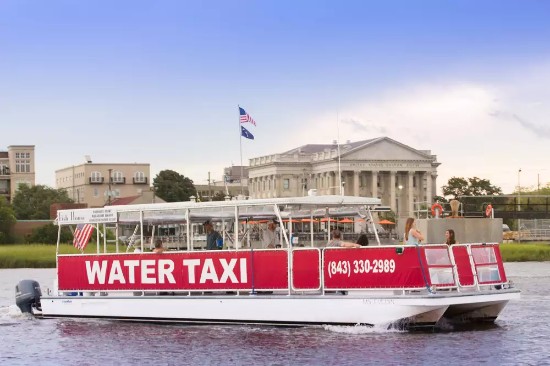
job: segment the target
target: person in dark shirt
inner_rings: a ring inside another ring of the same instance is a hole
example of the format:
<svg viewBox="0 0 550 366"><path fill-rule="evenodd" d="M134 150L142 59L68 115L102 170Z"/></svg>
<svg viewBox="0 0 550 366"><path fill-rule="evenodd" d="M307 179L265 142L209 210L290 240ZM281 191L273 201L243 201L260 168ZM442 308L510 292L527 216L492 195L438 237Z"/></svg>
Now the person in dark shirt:
<svg viewBox="0 0 550 366"><path fill-rule="evenodd" d="M222 236L216 231L213 228L212 222L210 220L206 220L203 224L204 227L207 235L206 242L206 250L216 250L220 249L217 244L217 240L222 238Z"/></svg>
<svg viewBox="0 0 550 366"><path fill-rule="evenodd" d="M369 241L367 235L365 234L361 234L358 239L356 243L362 246L367 246L369 245Z"/></svg>

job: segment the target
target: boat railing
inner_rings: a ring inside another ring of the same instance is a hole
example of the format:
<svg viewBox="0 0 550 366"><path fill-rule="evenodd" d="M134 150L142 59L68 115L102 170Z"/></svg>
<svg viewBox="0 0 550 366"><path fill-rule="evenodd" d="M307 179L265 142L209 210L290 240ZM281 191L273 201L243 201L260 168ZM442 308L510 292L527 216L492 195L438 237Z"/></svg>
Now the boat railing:
<svg viewBox="0 0 550 366"><path fill-rule="evenodd" d="M323 248L301 247L289 249L252 249L205 251L169 251L162 254L150 253L116 253L85 255L59 255L58 260L58 289L61 294L87 293L102 294L129 292L136 294L183 293L190 295L209 293L234 295L251 294L294 294L346 292L350 294L366 291L399 291L403 293L425 291L431 293L438 290L477 291L507 284L498 243L449 245L435 244L420 246L374 246L358 248Z"/></svg>

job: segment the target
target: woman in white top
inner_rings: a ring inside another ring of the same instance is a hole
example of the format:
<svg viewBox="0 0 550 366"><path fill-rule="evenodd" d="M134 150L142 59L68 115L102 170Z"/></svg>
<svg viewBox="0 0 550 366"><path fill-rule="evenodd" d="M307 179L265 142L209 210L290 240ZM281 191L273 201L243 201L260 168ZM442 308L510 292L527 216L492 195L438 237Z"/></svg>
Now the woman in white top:
<svg viewBox="0 0 550 366"><path fill-rule="evenodd" d="M405 244L418 245L419 245L421 241L424 241L424 237L421 232L417 230L415 220L414 218L408 218L406 222L405 229Z"/></svg>

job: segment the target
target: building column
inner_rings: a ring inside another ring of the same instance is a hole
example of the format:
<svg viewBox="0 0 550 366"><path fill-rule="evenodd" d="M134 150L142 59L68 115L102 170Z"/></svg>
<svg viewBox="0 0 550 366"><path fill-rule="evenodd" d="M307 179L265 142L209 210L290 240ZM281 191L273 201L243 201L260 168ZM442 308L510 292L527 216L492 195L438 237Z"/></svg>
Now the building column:
<svg viewBox="0 0 550 366"><path fill-rule="evenodd" d="M407 204L408 210L408 216L413 218L414 214L414 197L413 182L414 172L409 170L408 175L408 195L407 199L408 205Z"/></svg>
<svg viewBox="0 0 550 366"><path fill-rule="evenodd" d="M428 207L431 207L433 197L432 192L432 174L430 171L426 171L425 173L426 179L426 199Z"/></svg>
<svg viewBox="0 0 550 366"><path fill-rule="evenodd" d="M372 171L372 196L373 198L377 198L378 194L377 189L378 175L378 171Z"/></svg>
<svg viewBox="0 0 550 366"><path fill-rule="evenodd" d="M433 200L433 196L435 196L436 194L436 188L437 172L432 172L431 175L432 181L431 179L432 187L431 196Z"/></svg>
<svg viewBox="0 0 550 366"><path fill-rule="evenodd" d="M395 188L396 184L396 172L394 171L390 171L390 207L392 211L396 212L396 192Z"/></svg>
<svg viewBox="0 0 550 366"><path fill-rule="evenodd" d="M353 194L355 196L359 196L359 187L360 171L354 171L353 174L354 172L353 183L354 181Z"/></svg>

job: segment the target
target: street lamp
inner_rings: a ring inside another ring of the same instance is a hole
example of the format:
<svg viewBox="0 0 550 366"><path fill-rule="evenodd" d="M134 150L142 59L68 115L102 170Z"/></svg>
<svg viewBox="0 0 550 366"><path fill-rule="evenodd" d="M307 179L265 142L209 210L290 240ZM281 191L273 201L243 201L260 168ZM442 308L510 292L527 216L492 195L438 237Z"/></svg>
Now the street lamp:
<svg viewBox="0 0 550 366"><path fill-rule="evenodd" d="M521 195L520 176L521 170L522 172L521 167L518 171L518 243L521 243L521 218L520 220L521 205L520 201Z"/></svg>
<svg viewBox="0 0 550 366"><path fill-rule="evenodd" d="M399 202L401 195L401 194L403 187L402 185L399 185L398 188L397 206L397 215L399 218Z"/></svg>

